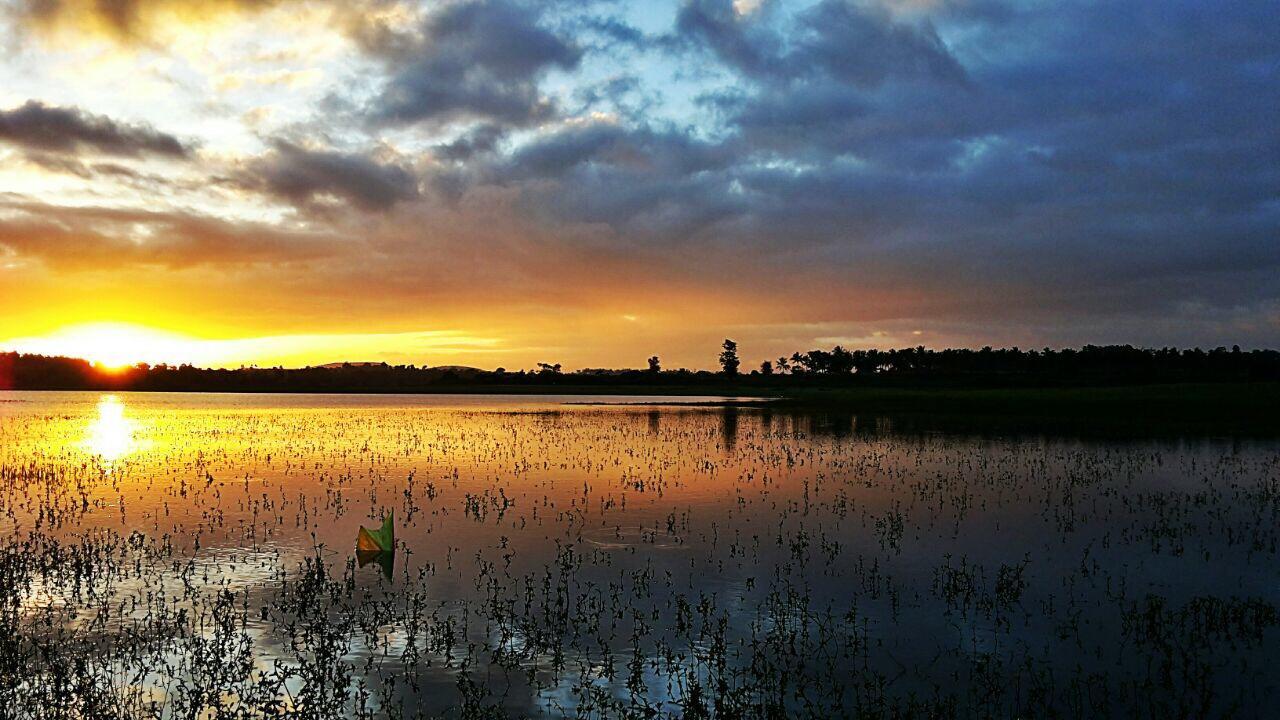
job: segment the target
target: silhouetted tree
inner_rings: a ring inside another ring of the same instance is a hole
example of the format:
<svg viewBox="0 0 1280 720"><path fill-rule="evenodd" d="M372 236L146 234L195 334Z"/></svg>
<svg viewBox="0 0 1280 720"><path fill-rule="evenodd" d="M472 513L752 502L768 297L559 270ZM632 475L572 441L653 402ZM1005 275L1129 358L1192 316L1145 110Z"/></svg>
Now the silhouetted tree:
<svg viewBox="0 0 1280 720"><path fill-rule="evenodd" d="M649 372L654 373L660 372L660 361L659 356L655 355L648 358L648 368Z"/></svg>
<svg viewBox="0 0 1280 720"><path fill-rule="evenodd" d="M760 369L760 374L762 375L769 376L773 375L774 370L773 365L770 361L766 360L761 363Z"/></svg>
<svg viewBox="0 0 1280 720"><path fill-rule="evenodd" d="M790 373L799 376L810 373L816 357L812 351L802 353L798 352L793 353L788 360Z"/></svg>
<svg viewBox="0 0 1280 720"><path fill-rule="evenodd" d="M729 339L725 339L722 346L722 350L719 356L719 362L722 368L723 373L727 376L736 376L739 370L740 362L737 351L737 343Z"/></svg>
<svg viewBox="0 0 1280 720"><path fill-rule="evenodd" d="M552 364L544 363L538 363L539 373L544 374L560 374L563 366L559 363Z"/></svg>

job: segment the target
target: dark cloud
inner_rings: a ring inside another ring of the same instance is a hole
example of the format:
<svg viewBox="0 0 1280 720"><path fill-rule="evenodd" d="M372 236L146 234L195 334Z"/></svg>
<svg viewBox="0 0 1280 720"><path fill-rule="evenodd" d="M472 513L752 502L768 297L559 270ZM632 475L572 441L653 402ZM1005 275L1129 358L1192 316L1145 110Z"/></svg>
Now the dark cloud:
<svg viewBox="0 0 1280 720"><path fill-rule="evenodd" d="M614 76L596 83L586 84L575 89L573 96L576 105L569 110L575 117L597 112L610 113L635 124L643 125L647 123L651 111L660 106L662 101L661 92L647 87L639 77L627 74Z"/></svg>
<svg viewBox="0 0 1280 720"><path fill-rule="evenodd" d="M394 53L395 71L371 109L377 120L389 123L446 122L477 119L519 125L551 117L555 108L539 93L538 81L549 68L574 68L583 53L574 43L541 26L540 12L531 6L509 0L475 0L446 5L426 18L418 45L407 58L402 50Z"/></svg>
<svg viewBox="0 0 1280 720"><path fill-rule="evenodd" d="M37 258L51 267L86 270L111 270L133 266L155 266L178 269L212 265L227 266L292 263L333 256L344 246L330 234L276 227L252 222L237 222L195 214L126 210L96 207L63 207L21 202L0 205L8 211L0 222L0 245L22 257Z"/></svg>
<svg viewBox="0 0 1280 720"><path fill-rule="evenodd" d="M784 67L782 41L771 29L739 16L731 0L688 0L679 11L676 24L676 34L695 46L708 48L729 65L751 77L760 78L787 74L791 69Z"/></svg>
<svg viewBox="0 0 1280 720"><path fill-rule="evenodd" d="M586 32L598 34L605 40L605 45L599 49L605 50L614 49L620 46L643 48L647 45L653 43L655 39L647 37L642 31L632 25L617 18L605 16L590 16L585 18L579 23L579 27Z"/></svg>
<svg viewBox="0 0 1280 720"><path fill-rule="evenodd" d="M484 123L470 129L457 138L450 142L437 145L433 151L434 156L439 159L456 162L468 161L477 156L493 152L501 141L507 134L506 129L499 125L488 123Z"/></svg>
<svg viewBox="0 0 1280 720"><path fill-rule="evenodd" d="M925 78L946 82L965 82L966 73L928 21L906 22L894 19L886 10L842 0L825 0L799 13L794 25L781 35L768 24L768 13L740 15L732 0L690 0L681 9L677 19L677 36L696 47L706 47L730 66L751 78L772 82L825 78L861 87L874 87L891 78Z"/></svg>
<svg viewBox="0 0 1280 720"><path fill-rule="evenodd" d="M122 123L75 108L53 107L31 99L22 106L6 111L0 111L0 140L33 152L71 154L86 152L132 158L147 155L186 158L191 154L190 148L175 137L158 131L146 125Z"/></svg>
<svg viewBox="0 0 1280 720"><path fill-rule="evenodd" d="M271 153L249 163L235 178L244 187L263 192L302 207L310 206L333 198L367 211L386 210L398 202L409 200L418 195L417 178L411 170L397 164L381 163L362 155L304 148L286 141L275 141Z"/></svg>
<svg viewBox="0 0 1280 720"><path fill-rule="evenodd" d="M824 0L800 16L798 46L786 59L801 74L817 69L834 80L862 87L876 86L890 78L923 78L956 83L966 81L966 72L939 37L933 25L924 21L909 23L894 20L885 10L874 10L843 0Z"/></svg>
<svg viewBox="0 0 1280 720"><path fill-rule="evenodd" d="M725 193L727 168L735 160L731 146L697 140L675 129L630 128L603 122L570 127L544 135L481 168L474 179L477 183L519 188L527 212L555 220L601 224L614 228L623 239L646 242L679 239L741 209L741 199Z"/></svg>

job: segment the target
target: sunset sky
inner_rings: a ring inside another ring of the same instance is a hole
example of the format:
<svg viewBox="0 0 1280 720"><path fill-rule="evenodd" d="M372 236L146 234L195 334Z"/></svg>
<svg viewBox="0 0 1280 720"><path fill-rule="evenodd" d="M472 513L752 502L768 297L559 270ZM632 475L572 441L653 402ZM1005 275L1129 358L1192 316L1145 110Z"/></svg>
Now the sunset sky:
<svg viewBox="0 0 1280 720"><path fill-rule="evenodd" d="M527 368L538 362L639 367L656 352L667 366L712 367L722 338L737 339L747 364L812 347L1134 344L1280 346L1280 8L1274 1L730 0L461 0L0 0L0 349L88 355L105 362L298 365L346 360Z"/></svg>

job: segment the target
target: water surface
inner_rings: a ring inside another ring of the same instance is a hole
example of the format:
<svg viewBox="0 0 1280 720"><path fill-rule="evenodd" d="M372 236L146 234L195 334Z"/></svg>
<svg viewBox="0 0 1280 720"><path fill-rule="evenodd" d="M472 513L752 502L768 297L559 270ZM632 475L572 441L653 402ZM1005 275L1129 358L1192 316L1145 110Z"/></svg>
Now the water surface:
<svg viewBox="0 0 1280 720"><path fill-rule="evenodd" d="M1111 440L931 427L928 422L754 407L676 405L716 398L0 393L0 696L26 716L212 717L299 711L324 716L844 716L999 717L1266 716L1280 696L1277 686L1280 498L1280 444L1270 440L1193 437ZM398 549L394 559L362 564L353 552L356 530L395 511Z"/></svg>

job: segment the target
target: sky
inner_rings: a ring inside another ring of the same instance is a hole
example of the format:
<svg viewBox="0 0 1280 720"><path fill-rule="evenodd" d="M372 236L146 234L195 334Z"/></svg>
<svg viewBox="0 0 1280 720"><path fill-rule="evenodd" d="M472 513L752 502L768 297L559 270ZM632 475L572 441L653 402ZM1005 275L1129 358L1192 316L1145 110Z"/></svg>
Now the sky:
<svg viewBox="0 0 1280 720"><path fill-rule="evenodd" d="M519 369L544 361L579 367L640 367L655 353L667 367L713 368L721 339L735 338L747 364L816 347L1166 345L1280 347L1280 1L880 0L0 0L0 348L92 356L100 360L297 366L347 360Z"/></svg>

